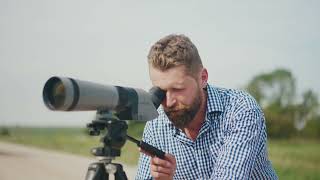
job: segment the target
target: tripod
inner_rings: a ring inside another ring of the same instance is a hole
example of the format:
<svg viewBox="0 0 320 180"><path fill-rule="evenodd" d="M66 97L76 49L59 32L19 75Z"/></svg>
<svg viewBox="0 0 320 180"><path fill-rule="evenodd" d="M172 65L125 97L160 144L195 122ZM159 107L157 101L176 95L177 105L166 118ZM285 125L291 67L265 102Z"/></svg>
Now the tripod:
<svg viewBox="0 0 320 180"><path fill-rule="evenodd" d="M87 171L85 180L109 180L109 174L114 174L115 180L127 180L126 172L125 173L121 164L113 163L112 164L112 160L116 158L114 157L120 156L122 147L125 143L126 139L128 126L125 121L118 120L119 118L108 111L103 112L98 110L96 119L87 125L89 129L89 134L92 136L98 136L102 130L107 129L107 133L101 138L101 142L103 143L103 147L97 147L92 149L91 152L94 156L100 157L99 161L90 164Z"/></svg>
<svg viewBox="0 0 320 180"><path fill-rule="evenodd" d="M128 126L126 122L119 119L118 116L114 115L109 111L97 111L96 119L87 125L89 129L89 134L92 136L96 136L100 135L100 131L107 129L107 133L101 138L101 142L103 143L103 147L97 147L92 149L91 153L95 156L100 157L99 161L90 164L86 175L86 180L109 180L109 174L114 174L116 180L128 180L121 164L113 163L111 162L115 157L120 156L122 147L125 143L127 139L131 141L137 145L137 146L153 155L158 157L164 159L165 153L159 149L145 142L137 140L127 134ZM123 113L120 117L125 117L126 113Z"/></svg>

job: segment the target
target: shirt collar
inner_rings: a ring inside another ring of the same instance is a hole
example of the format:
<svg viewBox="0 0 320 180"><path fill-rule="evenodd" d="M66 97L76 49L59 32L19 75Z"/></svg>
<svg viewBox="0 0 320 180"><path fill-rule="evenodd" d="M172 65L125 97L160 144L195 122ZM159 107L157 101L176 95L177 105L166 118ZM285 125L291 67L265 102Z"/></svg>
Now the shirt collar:
<svg viewBox="0 0 320 180"><path fill-rule="evenodd" d="M208 94L207 101L207 113L219 112L223 112L224 111L224 107L220 96L218 90L214 87L208 84L207 87L207 96Z"/></svg>

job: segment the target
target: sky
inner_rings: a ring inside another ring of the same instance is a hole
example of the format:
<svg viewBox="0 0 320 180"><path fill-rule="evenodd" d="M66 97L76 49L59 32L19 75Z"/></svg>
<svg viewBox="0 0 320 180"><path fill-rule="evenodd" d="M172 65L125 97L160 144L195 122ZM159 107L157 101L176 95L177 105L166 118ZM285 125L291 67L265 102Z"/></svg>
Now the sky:
<svg viewBox="0 0 320 180"><path fill-rule="evenodd" d="M239 1L226 1L164 0L160 1L148 0L127 1L121 0L110 1L104 0L28 0L0 0L0 125L35 126L84 126L93 119L95 112L56 112L48 110L44 105L42 99L42 91L45 81L53 76L61 76L90 81L102 84L126 86L148 90L151 86L148 74L147 57L150 46L161 38L169 34L184 34L190 38L197 47L203 62L209 73L209 83L219 87L238 88L245 86L255 75L272 71L277 68L286 68L292 72L296 80L299 93L311 88L320 96L319 70L320 64L320 1L287 0Z"/></svg>

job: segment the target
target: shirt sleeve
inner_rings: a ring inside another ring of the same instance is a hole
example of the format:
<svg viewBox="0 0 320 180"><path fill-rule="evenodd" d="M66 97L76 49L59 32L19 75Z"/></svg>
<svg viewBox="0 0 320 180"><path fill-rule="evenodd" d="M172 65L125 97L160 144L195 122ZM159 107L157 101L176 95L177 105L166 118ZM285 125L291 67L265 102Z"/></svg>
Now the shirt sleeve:
<svg viewBox="0 0 320 180"><path fill-rule="evenodd" d="M150 171L150 157L144 154L145 153L140 153L140 157L139 157L137 174L135 178L137 180L152 180L152 177ZM153 139L154 141L154 139L152 131L152 122L150 121L148 121L145 126L142 139L143 139L143 141L149 144L154 145Z"/></svg>
<svg viewBox="0 0 320 180"><path fill-rule="evenodd" d="M265 133L264 122L264 117L262 112L258 109L245 109L234 115L234 118L230 119L227 129L225 133L224 144L219 153L217 161L210 179L249 179L252 170L254 166L255 161L258 154L266 140L263 133Z"/></svg>

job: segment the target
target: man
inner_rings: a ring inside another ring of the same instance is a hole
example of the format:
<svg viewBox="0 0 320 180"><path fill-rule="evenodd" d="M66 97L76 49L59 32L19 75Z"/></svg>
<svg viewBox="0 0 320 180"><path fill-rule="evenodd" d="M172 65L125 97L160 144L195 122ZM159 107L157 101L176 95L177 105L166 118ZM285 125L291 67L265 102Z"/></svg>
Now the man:
<svg viewBox="0 0 320 180"><path fill-rule="evenodd" d="M265 118L262 111L254 99L249 95L241 91L219 88L207 84L208 72L203 66L195 45L185 35L169 35L158 41L151 47L148 58L150 78L153 85L157 86L166 91L166 97L158 111L159 115L157 119L147 122L143 136L144 141L166 152L165 158L161 159L142 151L139 161L139 165L136 179L162 179L166 180L177 179L278 179L268 158L267 151Z"/></svg>

